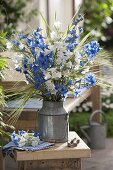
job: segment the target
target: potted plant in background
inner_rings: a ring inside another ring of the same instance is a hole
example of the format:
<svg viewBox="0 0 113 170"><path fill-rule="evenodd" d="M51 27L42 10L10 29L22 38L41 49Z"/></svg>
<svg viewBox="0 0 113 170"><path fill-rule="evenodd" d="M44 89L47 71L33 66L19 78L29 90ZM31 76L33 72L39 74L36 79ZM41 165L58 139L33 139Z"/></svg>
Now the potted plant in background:
<svg viewBox="0 0 113 170"><path fill-rule="evenodd" d="M96 40L89 41L89 37L90 33L83 38L80 38L83 31L79 24L83 21L83 16L79 14L77 18L74 16L70 24L65 32L61 32L61 24L59 21L55 21L52 28L49 27L48 23L44 20L47 26L48 30L46 33L41 33L44 31L39 27L31 33L22 34L14 33L10 39L6 41L6 45L9 50L16 52L12 59L14 62L16 71L20 72L20 74L24 74L26 79L27 85L21 89L15 90L17 91L13 96L19 94L22 102L19 108L11 114L10 119L13 119L12 123L16 121L20 114L24 105L28 99L34 96L43 99L43 107L39 113L39 131L43 140L58 142L63 142L68 140L68 115L63 107L63 101L67 96L69 92L73 93L75 97L79 96L86 90L97 84L102 84L104 81L94 75L95 71L92 72L91 69L94 65L98 65L100 61L101 61L101 65L105 63L104 57L105 59L108 55L106 52L102 50L99 44ZM101 60L101 56L103 59Z"/></svg>

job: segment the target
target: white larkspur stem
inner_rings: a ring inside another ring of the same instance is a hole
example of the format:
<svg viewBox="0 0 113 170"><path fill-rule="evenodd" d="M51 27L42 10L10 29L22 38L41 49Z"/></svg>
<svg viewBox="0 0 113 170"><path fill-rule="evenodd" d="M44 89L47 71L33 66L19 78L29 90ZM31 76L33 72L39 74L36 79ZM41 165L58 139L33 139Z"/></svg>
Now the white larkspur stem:
<svg viewBox="0 0 113 170"><path fill-rule="evenodd" d="M10 42L7 42L6 45L7 49L10 50L11 50L11 49L13 46L14 45Z"/></svg>
<svg viewBox="0 0 113 170"><path fill-rule="evenodd" d="M21 51L24 47L24 46L21 42L19 46L19 47Z"/></svg>
<svg viewBox="0 0 113 170"><path fill-rule="evenodd" d="M49 90L55 90L55 86L53 82L50 80L49 80L45 82L46 85Z"/></svg>
<svg viewBox="0 0 113 170"><path fill-rule="evenodd" d="M55 23L54 21L54 25L56 29L60 29L61 27L61 22L60 21L56 21Z"/></svg>
<svg viewBox="0 0 113 170"><path fill-rule="evenodd" d="M57 33L53 31L50 33L50 36L52 40L56 40L58 37L57 38Z"/></svg>

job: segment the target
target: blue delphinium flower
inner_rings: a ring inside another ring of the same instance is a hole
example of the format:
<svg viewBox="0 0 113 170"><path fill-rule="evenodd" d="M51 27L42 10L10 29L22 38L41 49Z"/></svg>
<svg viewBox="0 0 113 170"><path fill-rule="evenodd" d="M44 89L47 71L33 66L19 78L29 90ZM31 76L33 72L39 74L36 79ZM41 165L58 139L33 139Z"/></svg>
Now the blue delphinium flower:
<svg viewBox="0 0 113 170"><path fill-rule="evenodd" d="M57 83L55 86L56 91L57 89L57 95L59 93L63 96L65 96L68 91L68 90L67 86L61 83Z"/></svg>
<svg viewBox="0 0 113 170"><path fill-rule="evenodd" d="M19 44L21 43L17 40L13 40L13 44L17 46L21 45Z"/></svg>
<svg viewBox="0 0 113 170"><path fill-rule="evenodd" d="M48 46L44 41L45 38L42 36L41 29L39 28L36 29L38 30L34 30L32 36L28 37L27 38L27 42L28 46L32 49L32 52L35 48L39 48L44 51L46 49L48 49Z"/></svg>
<svg viewBox="0 0 113 170"><path fill-rule="evenodd" d="M68 35L65 42L66 42L67 46L66 44L67 50L69 50L71 52L74 50L78 43L77 41L79 37L79 35L77 34L75 29L73 27L73 29L69 31Z"/></svg>
<svg viewBox="0 0 113 170"><path fill-rule="evenodd" d="M51 95L51 93L49 91L46 93L45 94L46 97L50 97Z"/></svg>
<svg viewBox="0 0 113 170"><path fill-rule="evenodd" d="M84 18L80 13L77 18L77 20L76 18L73 24L75 25L75 26L82 21L83 21Z"/></svg>
<svg viewBox="0 0 113 170"><path fill-rule="evenodd" d="M27 132L23 130L19 130L21 131L18 131L18 134L22 136L23 135Z"/></svg>
<svg viewBox="0 0 113 170"><path fill-rule="evenodd" d="M79 33L82 34L83 32L83 27L79 27Z"/></svg>
<svg viewBox="0 0 113 170"><path fill-rule="evenodd" d="M33 136L34 134L34 137L40 136L39 137L42 135L38 132L34 132Z"/></svg>
<svg viewBox="0 0 113 170"><path fill-rule="evenodd" d="M46 81L44 78L44 76L43 72L40 71L36 72L38 73L34 72L33 78L35 86L36 89L40 89L45 81Z"/></svg>
<svg viewBox="0 0 113 170"><path fill-rule="evenodd" d="M19 67L15 68L16 71L22 73L22 69Z"/></svg>
<svg viewBox="0 0 113 170"><path fill-rule="evenodd" d="M82 87L75 89L74 96L78 97L79 96L83 93L85 89Z"/></svg>
<svg viewBox="0 0 113 170"><path fill-rule="evenodd" d="M91 73L90 73L85 77L84 82L85 80L85 86L86 88L90 88L95 85L96 85L96 81L97 83L95 75Z"/></svg>
<svg viewBox="0 0 113 170"><path fill-rule="evenodd" d="M91 60L95 59L96 56L100 50L101 50L100 45L97 41L93 41L84 45L84 50L85 54L89 57L89 60Z"/></svg>
<svg viewBox="0 0 113 170"><path fill-rule="evenodd" d="M15 133L15 130L11 135L11 140L15 143L13 144L18 145L19 139L18 135Z"/></svg>
<svg viewBox="0 0 113 170"><path fill-rule="evenodd" d="M26 39L28 36L28 34L20 34L19 37L21 39Z"/></svg>
<svg viewBox="0 0 113 170"><path fill-rule="evenodd" d="M41 68L45 70L48 68L52 67L52 66L54 62L54 56L53 52L50 52L50 53L46 55L42 52L40 52L39 56L36 60L37 65L38 63L39 68Z"/></svg>

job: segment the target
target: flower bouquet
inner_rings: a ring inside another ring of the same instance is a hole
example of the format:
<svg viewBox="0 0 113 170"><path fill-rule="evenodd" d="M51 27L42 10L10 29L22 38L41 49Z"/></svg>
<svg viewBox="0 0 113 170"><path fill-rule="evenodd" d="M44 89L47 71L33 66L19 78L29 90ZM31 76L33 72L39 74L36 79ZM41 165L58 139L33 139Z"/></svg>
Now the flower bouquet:
<svg viewBox="0 0 113 170"><path fill-rule="evenodd" d="M33 146L34 147L40 144L40 137L39 139L40 134L35 132L31 133L29 133L25 131L21 130L23 131L19 131L18 133L15 133L15 130L11 135L11 139L13 143L19 147L28 146Z"/></svg>
<svg viewBox="0 0 113 170"><path fill-rule="evenodd" d="M26 81L29 86L31 92L29 95L37 94L45 100L50 101L59 101L63 98L65 98L70 91L75 95L73 96L78 96L84 92L84 90L96 85L97 81L95 76L90 69L93 65L95 59L97 55L101 53L102 49L100 47L99 43L95 40L87 42L89 35L87 35L82 39L80 39L81 35L83 31L83 28L79 26L83 19L82 15L79 15L77 19L73 20L72 22L65 32L61 32L61 23L56 20L53 26L53 31L47 24L48 32L44 34L42 32L43 30L39 27L31 33L25 34L19 34L15 33L12 39L8 40L6 44L7 48L16 52L15 56L11 58L14 62L16 71L20 72L20 73L25 75Z"/></svg>
<svg viewBox="0 0 113 170"><path fill-rule="evenodd" d="M14 33L11 39L7 40L6 45L9 50L13 50L15 52L15 56L12 58L15 64L15 68L20 74L24 74L26 79L27 85L26 87L17 90L17 93L13 93L14 97L16 94L22 98L22 104L16 112L16 114L20 114L25 103L28 99L34 96L37 96L45 101L51 101L55 103L65 99L70 92L76 97L82 94L85 90L90 88L98 83L102 83L98 77L97 79L95 74L93 74L97 71L92 70L93 67L98 65L100 59L101 63L104 63L104 59L107 53L103 51L99 44L96 40L89 41L89 37L90 33L83 38L81 38L84 29L80 25L83 20L83 16L79 14L77 18L74 16L70 24L67 28L65 32L62 32L61 28L62 24L56 20L53 25L52 29L45 20L47 27L46 33L39 27L35 30L30 33L22 34ZM10 118L15 120L19 116L15 116L15 112L13 112ZM50 125L47 125L44 131L42 134L46 133L47 129ZM51 113L50 112L46 110L46 114ZM53 105L53 110L57 110L58 107L55 109ZM54 127L53 122L49 123ZM68 128L62 127L63 130ZM51 108L49 104L47 108ZM101 61L100 57L103 57ZM46 124L43 121L42 124ZM55 125L55 129L52 131L55 131L56 127ZM50 114L53 115L53 113ZM51 132L51 126L50 129ZM60 135L63 136L63 134Z"/></svg>

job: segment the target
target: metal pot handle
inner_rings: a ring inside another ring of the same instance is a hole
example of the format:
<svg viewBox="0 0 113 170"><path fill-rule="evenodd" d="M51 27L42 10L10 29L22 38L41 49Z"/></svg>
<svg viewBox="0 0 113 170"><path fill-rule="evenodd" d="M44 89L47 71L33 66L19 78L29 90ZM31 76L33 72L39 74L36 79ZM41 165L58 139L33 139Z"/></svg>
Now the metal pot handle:
<svg viewBox="0 0 113 170"><path fill-rule="evenodd" d="M102 117L104 118L104 122L106 122L106 120L105 113L101 110L95 110L91 115L89 119L89 124L91 124L93 116L96 114L101 113ZM95 122L94 120L93 122ZM96 121L96 123L97 123L97 122ZM102 123L102 122L101 121L101 123Z"/></svg>

